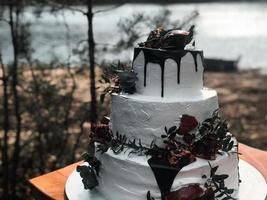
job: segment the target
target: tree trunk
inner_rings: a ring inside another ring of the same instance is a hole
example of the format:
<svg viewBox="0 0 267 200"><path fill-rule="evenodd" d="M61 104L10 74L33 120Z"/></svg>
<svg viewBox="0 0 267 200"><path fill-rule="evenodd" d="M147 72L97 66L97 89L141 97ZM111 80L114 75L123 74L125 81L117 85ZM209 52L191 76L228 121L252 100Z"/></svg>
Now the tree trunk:
<svg viewBox="0 0 267 200"><path fill-rule="evenodd" d="M8 199L9 187L9 170L8 159L9 161L8 154L8 142L9 122L9 114L8 95L8 91L7 93L8 87L8 75L6 75L4 66L3 64L1 54L0 56L0 63L2 71L3 92L3 100L4 118L3 122L4 134L2 150L2 158L3 178L3 194L2 198L4 199Z"/></svg>
<svg viewBox="0 0 267 200"><path fill-rule="evenodd" d="M17 88L18 84L17 70L18 66L18 56L19 52L18 43L18 35L19 17L20 11L19 4L19 0L17 0L14 4L10 3L9 8L10 16L10 25L12 41L13 49L14 53L12 70L11 77L12 75L12 80L11 84L13 96L13 102L16 121L16 133L14 150L13 155L13 159L11 175L11 191L14 198L16 196L17 168L19 164L20 145L21 125L20 105L18 92ZM14 19L13 13L15 7L15 22Z"/></svg>
<svg viewBox="0 0 267 200"><path fill-rule="evenodd" d="M89 61L90 75L90 85L91 103L91 119L90 117L91 124L95 123L97 120L97 108L96 110L97 104L96 96L95 77L95 60L94 56L95 50L95 44L93 36L93 21L92 4L92 0L87 0L87 9L88 9L86 14L88 23L88 51L88 55L90 62Z"/></svg>

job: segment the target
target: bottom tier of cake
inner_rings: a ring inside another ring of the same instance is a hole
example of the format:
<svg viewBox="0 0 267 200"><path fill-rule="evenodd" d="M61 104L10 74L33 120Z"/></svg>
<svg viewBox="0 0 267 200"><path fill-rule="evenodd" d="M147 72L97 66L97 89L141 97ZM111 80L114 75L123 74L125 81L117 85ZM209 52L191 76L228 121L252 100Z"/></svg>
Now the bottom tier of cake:
<svg viewBox="0 0 267 200"><path fill-rule="evenodd" d="M116 155L110 150L104 154L96 155L101 162L101 165L98 190L102 193L107 200L147 200L147 192L150 191L150 194L157 200L161 200L161 194L153 172L148 163L149 157L132 155L127 152ZM204 185L210 178L211 168L218 166L217 175L229 175L225 180L225 187L234 190L232 197L236 197L238 194L239 179L238 166L238 155L234 152L230 153L223 153L217 156L216 160L210 161L198 158L196 161L186 166L178 173L173 182L171 189L171 191L176 191L191 184L198 184L204 187Z"/></svg>

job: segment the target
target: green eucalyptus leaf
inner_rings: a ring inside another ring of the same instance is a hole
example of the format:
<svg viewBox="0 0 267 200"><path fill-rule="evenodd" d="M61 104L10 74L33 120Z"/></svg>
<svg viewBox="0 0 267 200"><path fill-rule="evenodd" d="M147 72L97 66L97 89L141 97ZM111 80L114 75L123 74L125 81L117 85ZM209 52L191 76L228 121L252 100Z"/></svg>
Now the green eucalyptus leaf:
<svg viewBox="0 0 267 200"><path fill-rule="evenodd" d="M210 171L211 175L209 176L213 177L218 169L219 166L216 166L210 169L212 170Z"/></svg>
<svg viewBox="0 0 267 200"><path fill-rule="evenodd" d="M168 131L167 134L171 134L178 129L177 128L176 126L172 126Z"/></svg>

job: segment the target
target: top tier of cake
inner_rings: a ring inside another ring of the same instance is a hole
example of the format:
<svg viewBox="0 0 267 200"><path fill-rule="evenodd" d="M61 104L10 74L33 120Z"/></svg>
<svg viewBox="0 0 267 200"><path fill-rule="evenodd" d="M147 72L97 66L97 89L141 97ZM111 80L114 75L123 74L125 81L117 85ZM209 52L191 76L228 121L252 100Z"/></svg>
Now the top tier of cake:
<svg viewBox="0 0 267 200"><path fill-rule="evenodd" d="M165 50L161 49L141 48L134 48L133 70L137 73L138 80L136 84L137 93L147 96L170 98L180 97L182 95L191 95L200 93L203 87L203 73L204 69L203 64L203 52L196 50Z"/></svg>

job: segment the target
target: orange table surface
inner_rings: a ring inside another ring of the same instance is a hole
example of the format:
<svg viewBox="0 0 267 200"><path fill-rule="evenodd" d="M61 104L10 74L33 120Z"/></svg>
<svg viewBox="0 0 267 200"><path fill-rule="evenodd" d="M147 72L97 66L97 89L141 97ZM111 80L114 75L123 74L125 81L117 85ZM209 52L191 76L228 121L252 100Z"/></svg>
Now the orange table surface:
<svg viewBox="0 0 267 200"><path fill-rule="evenodd" d="M73 164L58 170L49 173L29 180L33 193L37 199L51 199L62 200L66 199L64 195L64 187L68 177L71 173L81 162ZM240 158L246 161L252 165L260 171L267 182L267 152L253 148L243 144L239 144L239 152L241 153Z"/></svg>

